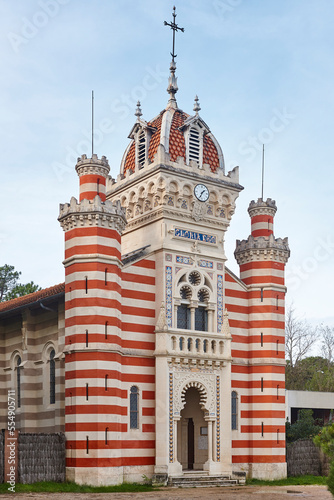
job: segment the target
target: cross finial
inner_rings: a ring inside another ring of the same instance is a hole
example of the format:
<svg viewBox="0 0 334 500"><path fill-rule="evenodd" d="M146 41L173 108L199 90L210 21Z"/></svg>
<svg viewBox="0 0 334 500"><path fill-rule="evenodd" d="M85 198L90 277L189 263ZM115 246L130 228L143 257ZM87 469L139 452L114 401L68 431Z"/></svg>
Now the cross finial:
<svg viewBox="0 0 334 500"><path fill-rule="evenodd" d="M173 32L173 45L171 54L172 60L170 66L170 74L167 91L170 94L169 105L175 108L177 107L175 96L178 89L177 84L177 79L175 75L176 66L175 59L177 56L175 53L175 33L179 30L184 32L184 28L179 27L176 23L176 9L174 5L173 10L173 21L170 23L164 21L164 26L170 26Z"/></svg>
<svg viewBox="0 0 334 500"><path fill-rule="evenodd" d="M174 5L173 10L173 15L172 13L173 18L173 21L170 23L164 21L164 25L170 26L173 31L173 46L171 56L172 54L172 61L175 62L175 57L177 56L175 53L175 32L179 30L183 32L184 32L184 28L179 27L176 23L176 8Z"/></svg>

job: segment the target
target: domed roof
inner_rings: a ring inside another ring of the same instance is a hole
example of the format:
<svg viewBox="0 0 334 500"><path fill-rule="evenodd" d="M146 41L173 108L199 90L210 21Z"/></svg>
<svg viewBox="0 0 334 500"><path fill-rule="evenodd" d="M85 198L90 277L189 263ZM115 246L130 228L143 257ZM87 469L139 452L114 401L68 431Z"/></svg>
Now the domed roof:
<svg viewBox="0 0 334 500"><path fill-rule="evenodd" d="M121 167L121 174L125 174L129 170L135 171L136 161L136 138L141 131L146 133L147 152L146 157L149 162L153 162L160 143L164 146L165 150L170 156L170 161L176 162L178 157L182 157L187 165L190 158L187 152L187 147L189 150L189 130L199 130L200 144L199 142L200 154L199 163L209 165L212 172L216 172L219 168L224 169L223 155L220 147L210 130L204 121L199 117L198 112L193 116L191 116L180 109L169 105L156 117L148 122L140 119L141 113L136 113L138 117L137 121L129 135L132 140L124 154Z"/></svg>

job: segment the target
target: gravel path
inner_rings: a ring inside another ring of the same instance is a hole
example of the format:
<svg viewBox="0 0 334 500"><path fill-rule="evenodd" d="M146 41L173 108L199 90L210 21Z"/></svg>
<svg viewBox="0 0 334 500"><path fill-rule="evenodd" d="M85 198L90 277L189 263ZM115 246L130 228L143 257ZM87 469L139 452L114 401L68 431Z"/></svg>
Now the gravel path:
<svg viewBox="0 0 334 500"><path fill-rule="evenodd" d="M49 497L53 500L156 500L204 500L208 499L213 500L289 500L297 499L314 500L333 500L332 494L328 491L326 486L304 486L274 487L243 486L239 487L192 488L186 489L165 488L159 491L143 493L89 493L85 494L79 493L26 493L6 494L0 496L0 500L13 500L13 497L24 499L45 500Z"/></svg>

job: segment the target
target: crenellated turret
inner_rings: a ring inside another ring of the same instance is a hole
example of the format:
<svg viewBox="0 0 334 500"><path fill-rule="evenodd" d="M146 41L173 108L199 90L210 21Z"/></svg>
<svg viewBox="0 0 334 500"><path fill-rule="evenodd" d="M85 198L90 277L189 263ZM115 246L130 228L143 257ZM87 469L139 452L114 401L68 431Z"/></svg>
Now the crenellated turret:
<svg viewBox="0 0 334 500"><path fill-rule="evenodd" d="M96 154L92 154L92 158L89 158L84 154L79 157L75 168L80 179L80 202L84 199L93 200L97 194L100 196L102 202L104 202L106 198L106 179L110 170L107 158L103 155L99 160Z"/></svg>

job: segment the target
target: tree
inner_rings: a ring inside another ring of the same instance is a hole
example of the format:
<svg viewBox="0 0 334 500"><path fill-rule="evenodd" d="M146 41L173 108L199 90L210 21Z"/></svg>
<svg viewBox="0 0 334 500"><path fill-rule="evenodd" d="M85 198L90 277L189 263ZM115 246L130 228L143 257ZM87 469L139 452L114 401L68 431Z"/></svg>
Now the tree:
<svg viewBox="0 0 334 500"><path fill-rule="evenodd" d="M19 279L21 273L15 270L14 266L11 266L6 264L0 268L0 302L7 300L6 298L7 294L11 292L14 287L16 286Z"/></svg>
<svg viewBox="0 0 334 500"><path fill-rule="evenodd" d="M318 435L313 438L314 443L321 448L326 455L330 458L331 462L329 475L327 479L327 485L329 490L334 497L334 423L331 424L326 426L322 429Z"/></svg>
<svg viewBox="0 0 334 500"><path fill-rule="evenodd" d="M313 418L313 409L301 409L299 413L299 417L297 421L293 424L287 421L286 424L286 437L287 443L291 443L300 439L304 439L313 437L319 433L321 429L321 425L319 425L318 421Z"/></svg>
<svg viewBox="0 0 334 500"><path fill-rule="evenodd" d="M325 325L321 325L320 327L321 339L321 350L323 357L327 359L330 364L334 361L334 328Z"/></svg>
<svg viewBox="0 0 334 500"><path fill-rule="evenodd" d="M285 335L286 356L292 368L293 366L307 354L316 341L317 339L316 333L317 331L317 327L312 327L306 320L298 319L295 315L295 310L291 305L287 310L286 318Z"/></svg>
<svg viewBox="0 0 334 500"><path fill-rule="evenodd" d="M41 287L40 287L32 281L26 284L17 284L6 296L6 300L11 300L15 298L23 296L41 290Z"/></svg>
<svg viewBox="0 0 334 500"><path fill-rule="evenodd" d="M15 271L14 266L9 265L5 264L4 266L0 267L0 302L6 301L15 298L40 290L41 288L32 281L30 283L24 284L18 282L21 274L21 272Z"/></svg>
<svg viewBox="0 0 334 500"><path fill-rule="evenodd" d="M301 359L292 367L288 359L286 367L286 389L291 390L325 391L334 391L334 363L330 363L325 358L318 356L314 356Z"/></svg>

